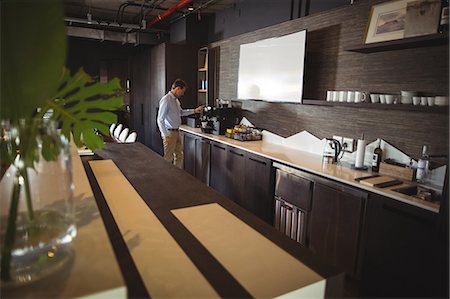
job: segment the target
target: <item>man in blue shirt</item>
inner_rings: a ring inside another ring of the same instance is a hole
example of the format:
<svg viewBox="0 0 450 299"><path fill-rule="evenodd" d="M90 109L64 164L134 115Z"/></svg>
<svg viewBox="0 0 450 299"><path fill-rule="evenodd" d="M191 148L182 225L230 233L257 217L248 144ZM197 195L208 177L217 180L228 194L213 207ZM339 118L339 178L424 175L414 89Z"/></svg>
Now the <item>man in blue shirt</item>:
<svg viewBox="0 0 450 299"><path fill-rule="evenodd" d="M199 113L203 111L203 106L200 106L195 109L182 109L178 98L184 95L187 87L185 82L180 79L176 79L172 85L170 91L160 99L157 121L160 132L163 140L164 150L164 159L174 164L180 168L182 167L183 155L183 149L181 139L179 133L179 128L181 124L181 117L195 113Z"/></svg>

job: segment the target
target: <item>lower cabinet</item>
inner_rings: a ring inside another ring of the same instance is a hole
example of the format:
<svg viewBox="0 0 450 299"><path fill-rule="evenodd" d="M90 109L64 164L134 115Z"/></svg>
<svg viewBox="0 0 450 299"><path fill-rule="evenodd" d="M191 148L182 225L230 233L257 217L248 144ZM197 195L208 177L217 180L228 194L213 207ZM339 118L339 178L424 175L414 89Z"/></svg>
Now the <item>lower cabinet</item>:
<svg viewBox="0 0 450 299"><path fill-rule="evenodd" d="M357 266L358 262L362 221L365 204L368 194L364 192L336 183L332 182L324 184L316 181L313 190L313 196L309 227L309 248L315 253L331 264L343 270L352 277L358 277L358 272Z"/></svg>
<svg viewBox="0 0 450 299"><path fill-rule="evenodd" d="M210 157L210 141L201 137L190 134L184 133L183 136L184 160L183 158L184 170L197 178L204 183L209 184Z"/></svg>
<svg viewBox="0 0 450 299"><path fill-rule="evenodd" d="M183 134L183 153L184 155L183 160L184 170L194 176L195 176L195 170L196 150L196 141L199 137L194 136L196 135L188 134Z"/></svg>
<svg viewBox="0 0 450 299"><path fill-rule="evenodd" d="M216 142L211 142L211 151L210 186L222 194L240 205L265 221L272 224L273 218L273 197L274 175L271 164L271 160L236 148L231 146L227 146Z"/></svg>
<svg viewBox="0 0 450 299"><path fill-rule="evenodd" d="M439 231L437 219L437 214L372 193L368 202L366 222L367 224L365 234L366 240L364 253L362 280L362 294L366 297L388 297L421 298L444 297L441 293L445 284L448 292L448 282L443 274L449 264L438 260L442 257L438 237Z"/></svg>
<svg viewBox="0 0 450 299"><path fill-rule="evenodd" d="M274 173L271 160L258 155L255 155L247 152L245 155L245 160L244 164L245 172L244 188L243 197L240 203L243 207L250 211L271 225L273 223L274 205Z"/></svg>

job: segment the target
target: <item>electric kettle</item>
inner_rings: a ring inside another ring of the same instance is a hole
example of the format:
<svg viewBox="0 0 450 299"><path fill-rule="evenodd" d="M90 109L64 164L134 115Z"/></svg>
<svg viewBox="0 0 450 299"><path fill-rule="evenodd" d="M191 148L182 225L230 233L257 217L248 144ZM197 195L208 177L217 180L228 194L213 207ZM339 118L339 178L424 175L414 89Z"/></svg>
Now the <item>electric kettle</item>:
<svg viewBox="0 0 450 299"><path fill-rule="evenodd" d="M342 150L341 144L338 140L331 138L326 138L325 144L323 152L323 162L330 163L335 163L338 161L338 157Z"/></svg>

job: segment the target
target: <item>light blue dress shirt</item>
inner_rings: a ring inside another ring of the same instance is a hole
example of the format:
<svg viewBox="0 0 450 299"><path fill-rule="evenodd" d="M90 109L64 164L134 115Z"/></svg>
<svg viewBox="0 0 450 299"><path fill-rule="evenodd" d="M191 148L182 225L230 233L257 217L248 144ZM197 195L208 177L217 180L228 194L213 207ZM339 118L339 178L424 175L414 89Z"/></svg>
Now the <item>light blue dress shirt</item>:
<svg viewBox="0 0 450 299"><path fill-rule="evenodd" d="M178 129L181 124L181 116L189 115L194 113L194 109L182 109L179 100L169 91L165 96L160 99L159 108L157 120L158 126L162 137L165 137L169 135L169 129Z"/></svg>

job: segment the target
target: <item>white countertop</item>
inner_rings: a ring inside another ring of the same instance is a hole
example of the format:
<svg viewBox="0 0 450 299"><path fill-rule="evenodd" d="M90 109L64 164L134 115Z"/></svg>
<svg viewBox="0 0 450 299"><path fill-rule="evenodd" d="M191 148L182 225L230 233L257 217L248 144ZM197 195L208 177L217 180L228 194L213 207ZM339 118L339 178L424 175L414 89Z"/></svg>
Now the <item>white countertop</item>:
<svg viewBox="0 0 450 299"><path fill-rule="evenodd" d="M222 135L216 135L203 133L200 128L194 128L184 125L179 128L183 131L215 141L242 149L298 169L302 170L336 181L378 194L409 204L437 213L439 212L439 203L425 201L418 198L401 194L391 190L411 185L407 183L386 188L380 188L367 186L355 181L355 178L371 175L369 172L356 170L350 168L339 164L326 164L322 163L322 156L309 153L293 149L288 147L277 145L262 141L240 141L229 138Z"/></svg>

